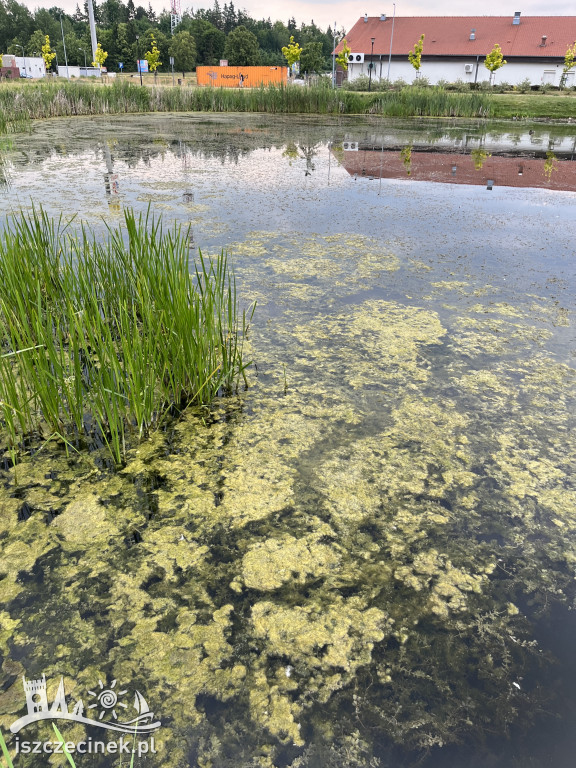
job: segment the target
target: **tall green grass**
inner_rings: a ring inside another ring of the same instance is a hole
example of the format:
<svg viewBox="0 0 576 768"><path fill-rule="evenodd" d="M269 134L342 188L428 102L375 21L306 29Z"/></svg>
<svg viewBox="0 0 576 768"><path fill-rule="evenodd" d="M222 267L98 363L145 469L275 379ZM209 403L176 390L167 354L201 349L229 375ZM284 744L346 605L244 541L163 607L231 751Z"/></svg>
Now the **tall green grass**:
<svg viewBox="0 0 576 768"><path fill-rule="evenodd" d="M239 312L235 284L224 253L212 261L200 255L190 275L188 234L177 227L166 231L158 220L125 212L125 227L110 228L103 243L85 226L76 232L41 211L14 216L0 237L0 416L7 431L13 457L26 448L28 436L63 440L67 448L104 443L117 464L122 462L128 448L163 422L169 414L179 412L191 404L207 404L222 392L234 389L245 376L244 340L251 315Z"/></svg>
<svg viewBox="0 0 576 768"><path fill-rule="evenodd" d="M448 93L439 89L409 87L399 92L365 94L326 87L271 86L253 89L203 88L146 88L124 81L106 87L100 84L67 81L14 85L0 90L0 133L18 129L31 119L63 116L131 113L162 111L261 112L280 114L308 113L319 114L371 114L410 117L414 115L474 117L492 115L491 96L483 93Z"/></svg>

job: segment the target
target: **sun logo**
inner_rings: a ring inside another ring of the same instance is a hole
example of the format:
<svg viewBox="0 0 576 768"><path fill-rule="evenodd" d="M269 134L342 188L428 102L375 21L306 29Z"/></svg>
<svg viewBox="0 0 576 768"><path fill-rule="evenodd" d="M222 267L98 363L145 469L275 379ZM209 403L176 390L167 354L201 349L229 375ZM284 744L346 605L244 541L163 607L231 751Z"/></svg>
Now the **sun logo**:
<svg viewBox="0 0 576 768"><path fill-rule="evenodd" d="M113 680L109 688L105 688L103 681L98 680L100 690L95 692L90 690L87 691L91 696L96 698L96 702L89 705L87 709L93 709L100 708L99 719L100 721L107 713L111 713L112 717L116 720L117 718L116 707L127 708L127 704L119 701L119 697L127 693L127 690L115 691L117 680Z"/></svg>

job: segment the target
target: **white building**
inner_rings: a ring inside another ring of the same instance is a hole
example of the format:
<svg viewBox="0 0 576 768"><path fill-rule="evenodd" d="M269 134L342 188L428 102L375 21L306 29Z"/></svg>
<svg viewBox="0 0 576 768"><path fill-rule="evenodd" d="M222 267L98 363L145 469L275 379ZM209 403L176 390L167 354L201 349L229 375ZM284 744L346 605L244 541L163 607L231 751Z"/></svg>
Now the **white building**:
<svg viewBox="0 0 576 768"><path fill-rule="evenodd" d="M452 82L458 80L474 83L488 80L490 75L483 62L495 44L499 44L507 64L496 72L496 81L517 85L528 78L533 86L544 84L560 85L566 51L576 40L576 16L552 16L522 17L519 11L514 16L420 17L390 17L383 14L379 17L362 17L352 28L345 38L351 51L347 74L349 81L372 72L372 80L386 79L395 80L401 78L410 84L415 78L415 71L408 59L408 54L424 33L424 40L420 74L434 84L441 80ZM565 86L576 85L574 68L568 73ZM342 50L343 42L336 47L336 54Z"/></svg>
<svg viewBox="0 0 576 768"><path fill-rule="evenodd" d="M44 61L42 57L28 56L21 57L8 55L3 55L3 66L11 66L6 62L13 59L20 72L21 77L32 78L42 78L46 76L46 70Z"/></svg>

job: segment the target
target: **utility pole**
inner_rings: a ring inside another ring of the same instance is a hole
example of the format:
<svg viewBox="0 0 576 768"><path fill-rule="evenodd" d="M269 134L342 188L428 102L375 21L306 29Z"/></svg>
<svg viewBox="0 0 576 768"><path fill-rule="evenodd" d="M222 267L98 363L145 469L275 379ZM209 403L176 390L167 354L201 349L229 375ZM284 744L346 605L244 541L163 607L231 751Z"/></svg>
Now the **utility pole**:
<svg viewBox="0 0 576 768"><path fill-rule="evenodd" d="M335 88L336 84L335 60L336 58L335 50L336 46L336 22L334 22L333 35L333 54L332 59L333 57L332 66L332 80L333 88Z"/></svg>
<svg viewBox="0 0 576 768"><path fill-rule="evenodd" d="M61 32L64 51L66 70L66 76L69 81L69 73L67 57L64 34L63 29L62 15L60 13Z"/></svg>
<svg viewBox="0 0 576 768"><path fill-rule="evenodd" d="M390 70L391 62L392 48L394 31L395 15L396 4L393 2L393 9L394 7L393 15L391 35L390 44L390 49L388 65L388 70L387 77L388 83L390 80Z"/></svg>
<svg viewBox="0 0 576 768"><path fill-rule="evenodd" d="M96 63L97 38L92 0L87 0L87 4L90 30L92 53L92 61Z"/></svg>

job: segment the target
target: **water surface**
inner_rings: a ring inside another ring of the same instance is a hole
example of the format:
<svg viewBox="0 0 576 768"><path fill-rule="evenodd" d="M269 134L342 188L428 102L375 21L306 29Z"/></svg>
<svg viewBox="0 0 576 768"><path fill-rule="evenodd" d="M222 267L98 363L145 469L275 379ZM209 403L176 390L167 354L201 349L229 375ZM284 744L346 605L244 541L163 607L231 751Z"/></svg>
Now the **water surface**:
<svg viewBox="0 0 576 768"><path fill-rule="evenodd" d="M125 205L191 226L191 253L229 250L244 305L259 302L249 340L255 364L248 389L185 418L133 451L125 469L114 474L97 455L67 457L53 442L15 469L5 464L1 497L0 725L3 731L26 710L21 678L47 678L50 701L63 675L70 707L99 680L137 687L164 723L157 736L158 755L140 759L141 766L371 766L537 766L568 767L572 761L576 712L573 620L576 535L574 416L575 174L570 130L527 125L367 120L274 119L268 116L156 116L47 121L3 148L1 216L41 201L51 213L78 214L97 228L120 219ZM118 765L114 757L90 756L78 765ZM84 726L61 723L67 739L83 738ZM17 765L40 765L36 757L19 755ZM50 729L29 730L43 739Z"/></svg>

